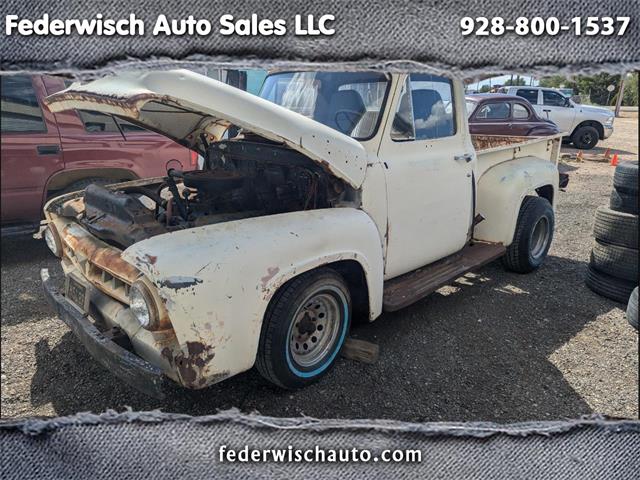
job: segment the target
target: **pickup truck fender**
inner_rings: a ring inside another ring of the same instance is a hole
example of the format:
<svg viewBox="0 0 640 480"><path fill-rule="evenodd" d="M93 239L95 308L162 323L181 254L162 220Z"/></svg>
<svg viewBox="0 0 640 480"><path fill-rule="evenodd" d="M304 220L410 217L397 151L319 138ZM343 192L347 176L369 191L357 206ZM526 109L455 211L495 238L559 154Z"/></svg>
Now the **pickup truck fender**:
<svg viewBox="0 0 640 480"><path fill-rule="evenodd" d="M518 159L504 162L491 167L483 173L477 182L477 198L476 213L483 216L484 220L475 226L473 237L478 240L503 243L506 247L512 243L520 207L525 196L532 195L540 195L550 200L555 210L555 197L558 190L559 176L556 164L551 161L532 156L527 156Z"/></svg>
<svg viewBox="0 0 640 480"><path fill-rule="evenodd" d="M370 319L376 318L382 311L383 255L379 233L372 219L363 211L353 208L334 208L264 216L205 226L156 236L132 245L122 253L122 258L134 265L153 282L168 312L179 344L183 350L195 350L208 352L197 366L198 383L190 388L200 388L251 368L254 364L264 315L270 301L278 288L293 277L320 266L340 261L353 260L361 266L367 283Z"/></svg>

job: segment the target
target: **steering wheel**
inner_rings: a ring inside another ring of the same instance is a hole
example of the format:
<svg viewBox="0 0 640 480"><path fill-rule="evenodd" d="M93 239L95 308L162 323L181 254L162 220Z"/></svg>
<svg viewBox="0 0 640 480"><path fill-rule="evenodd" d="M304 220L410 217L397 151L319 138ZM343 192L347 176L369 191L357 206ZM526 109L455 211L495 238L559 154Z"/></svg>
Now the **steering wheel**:
<svg viewBox="0 0 640 480"><path fill-rule="evenodd" d="M353 130L362 116L362 113L347 109L341 109L336 111L334 118L336 124L342 133L350 134ZM347 122L346 128L341 124Z"/></svg>

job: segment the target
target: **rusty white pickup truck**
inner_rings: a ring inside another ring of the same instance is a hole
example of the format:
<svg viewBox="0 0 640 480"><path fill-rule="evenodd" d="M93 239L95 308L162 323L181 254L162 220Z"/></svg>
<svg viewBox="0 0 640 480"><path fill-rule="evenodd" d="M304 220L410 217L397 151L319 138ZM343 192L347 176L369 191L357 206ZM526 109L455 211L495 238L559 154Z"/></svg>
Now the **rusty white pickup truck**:
<svg viewBox="0 0 640 480"><path fill-rule="evenodd" d="M64 286L45 270L41 273L46 292L62 318L97 360L125 381L144 392L161 397L173 381L187 388L202 388L256 366L266 379L284 388L299 388L319 379L335 363L354 318L373 321L384 312L406 307L474 268L500 258L507 269L526 274L542 264L552 241L559 178L557 163L561 137L523 137L471 136L468 132L463 83L436 75L368 72L281 72L268 75L259 97L188 71L123 74L72 87L45 99L52 112L79 108L111 114L166 136L204 156L205 169L195 172L170 171L163 177L88 188L49 200L41 233L54 254L61 258L65 279Z"/></svg>

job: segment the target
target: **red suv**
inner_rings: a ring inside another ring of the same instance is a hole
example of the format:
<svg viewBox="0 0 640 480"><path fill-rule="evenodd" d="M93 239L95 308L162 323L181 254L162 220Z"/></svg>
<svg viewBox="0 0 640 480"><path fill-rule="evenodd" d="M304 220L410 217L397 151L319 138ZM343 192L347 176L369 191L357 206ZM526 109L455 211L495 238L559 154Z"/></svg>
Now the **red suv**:
<svg viewBox="0 0 640 480"><path fill-rule="evenodd" d="M44 202L49 198L65 192L83 189L90 183L105 183L165 175L168 164L178 169L191 170L198 167L198 155L165 137L109 115L88 111L69 111L53 114L40 102L44 97L63 89L72 82L61 77L43 76L12 75L1 77L1 220L3 236L34 232L38 227Z"/></svg>

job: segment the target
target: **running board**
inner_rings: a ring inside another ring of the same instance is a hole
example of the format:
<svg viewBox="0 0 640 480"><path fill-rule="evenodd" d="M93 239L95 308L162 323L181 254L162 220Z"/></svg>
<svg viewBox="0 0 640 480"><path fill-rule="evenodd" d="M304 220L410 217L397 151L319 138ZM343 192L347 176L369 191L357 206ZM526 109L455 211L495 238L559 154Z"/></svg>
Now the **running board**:
<svg viewBox="0 0 640 480"><path fill-rule="evenodd" d="M469 245L458 252L431 264L389 280L384 283L383 304L384 311L395 311L405 307L425 297L451 281L472 270L482 266L504 255L506 248L501 244L481 242Z"/></svg>

